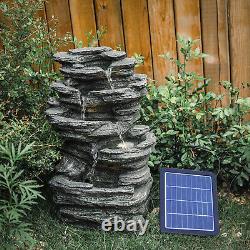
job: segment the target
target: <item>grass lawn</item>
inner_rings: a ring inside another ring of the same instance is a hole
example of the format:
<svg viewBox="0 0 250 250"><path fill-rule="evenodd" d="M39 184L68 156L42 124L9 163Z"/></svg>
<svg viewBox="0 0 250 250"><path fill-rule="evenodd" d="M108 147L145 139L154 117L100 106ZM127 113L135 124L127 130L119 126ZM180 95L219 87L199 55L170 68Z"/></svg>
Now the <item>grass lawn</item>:
<svg viewBox="0 0 250 250"><path fill-rule="evenodd" d="M243 196L237 197L230 194L220 193L219 198L219 212L221 228L220 236L214 237L207 237L189 236L169 234L161 234L159 230L159 209L157 209L159 202L157 198L152 201L152 205L156 208L148 215L149 223L146 233L142 236L131 233L106 233L95 230L86 230L77 228L64 224L56 219L53 213L53 209L47 201L43 201L35 207L31 213L30 219L34 230L34 236L38 242L37 249L49 249L57 250L70 249L75 250L88 249L92 250L107 249L109 250L114 249L158 249L219 249L250 249L250 201ZM155 193L154 197L158 197L158 188L154 187L153 193Z"/></svg>

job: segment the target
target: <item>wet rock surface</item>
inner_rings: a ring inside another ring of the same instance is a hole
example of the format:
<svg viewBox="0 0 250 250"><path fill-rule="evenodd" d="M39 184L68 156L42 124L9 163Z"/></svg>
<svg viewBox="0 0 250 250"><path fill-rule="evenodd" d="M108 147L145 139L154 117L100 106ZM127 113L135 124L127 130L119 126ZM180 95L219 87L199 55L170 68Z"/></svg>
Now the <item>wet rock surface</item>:
<svg viewBox="0 0 250 250"><path fill-rule="evenodd" d="M56 174L50 181L50 185L59 216L64 221L85 227L95 226L100 227L102 220L117 216L124 220L143 218L147 212L147 207L152 179L147 163L155 144L155 138L147 126L135 124L139 118L140 100L146 93L146 76L142 74L134 74L135 61L131 58L126 58L126 53L122 51L115 51L107 47L88 47L90 48L75 49L65 52L58 53L54 56L56 61L62 64L61 71L65 78L52 84L52 88L58 93L58 98L51 98L48 102L49 108L45 111L48 119L58 132L64 142L62 149L63 158L56 167Z"/></svg>

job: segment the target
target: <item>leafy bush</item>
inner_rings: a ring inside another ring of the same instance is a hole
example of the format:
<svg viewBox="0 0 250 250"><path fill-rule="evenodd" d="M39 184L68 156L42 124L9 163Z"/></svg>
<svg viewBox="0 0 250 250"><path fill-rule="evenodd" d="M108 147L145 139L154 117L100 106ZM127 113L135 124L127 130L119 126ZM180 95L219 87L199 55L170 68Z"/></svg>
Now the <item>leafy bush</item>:
<svg viewBox="0 0 250 250"><path fill-rule="evenodd" d="M58 148L60 147L61 143L56 133L49 124L44 116L34 114L31 118L25 117L21 119L12 119L7 122L0 118L0 141L5 141L7 140L15 145L19 142L24 144L33 142L32 153L26 156L26 158L21 161L19 165L24 169L26 176L33 178L43 175L51 171L54 167L55 161L59 160L60 156Z"/></svg>
<svg viewBox="0 0 250 250"><path fill-rule="evenodd" d="M26 212L31 209L32 205L36 203L38 197L41 197L37 183L31 179L37 177L46 170L50 170L54 163L59 157L59 153L57 148L60 144L58 137L46 120L44 111L48 97L52 95L50 87L50 83L60 77L59 73L54 71L53 60L52 56L58 49L62 45L71 40L71 37L67 35L62 38L57 38L55 29L47 30L47 25L42 19L38 17L38 12L43 5L44 0L13 0L0 3L1 18L0 23L0 42L3 46L2 51L0 48L0 96L1 100L0 109L0 141L8 141L7 144L0 146L0 224L1 236L0 234L1 249L19 248L25 249L31 246L34 242L31 236L29 226L25 221ZM22 144L28 145L22 149Z"/></svg>
<svg viewBox="0 0 250 250"><path fill-rule="evenodd" d="M3 101L5 111L4 114L9 117L17 116L32 115L34 112L43 110L47 97L51 95L49 86L51 81L58 78L58 73L53 71L53 63L52 56L58 49L58 47L71 39L68 35L63 38L57 38L55 29L48 30L47 25L38 15L38 11L43 7L44 0L14 0L0 3L0 10L2 13L0 23L0 42L3 46L3 50L0 53L0 87L1 89L0 96Z"/></svg>
<svg viewBox="0 0 250 250"><path fill-rule="evenodd" d="M51 92L50 83L60 77L59 73L54 71L52 55L58 50L59 46L63 45L73 39L67 34L62 38L57 38L56 29L48 29L45 21L38 15L38 11L43 8L44 0L13 0L0 3L0 11L2 12L0 26L0 43L4 46L0 53L0 97L2 101L0 105L0 141L8 140L16 146L19 141L27 143L34 142L33 153L26 158L21 165L25 166L26 176L38 176L46 170L50 169L54 163L59 157L58 147L60 142L56 134L48 123L44 115L44 111L48 97L55 94Z"/></svg>
<svg viewBox="0 0 250 250"><path fill-rule="evenodd" d="M223 95L218 95L214 93L205 91L210 81L192 72L188 72L186 67L190 60L206 56L195 46L196 41L190 39L186 39L179 37L178 41L181 46L180 52L182 56L180 60L172 58L169 53L161 56L169 60L178 66L179 72L177 75L169 75L166 79L166 84L156 88L153 82L149 83L148 88L148 94L143 103L141 112L142 114L142 122L148 124L154 132L157 137L156 152L152 155L150 163L151 167L170 167L200 169L206 169L215 171L222 180L241 186L249 184L250 167L247 163L247 143L249 146L250 132L250 125L244 122L244 118L250 109L250 98L239 98L239 89L234 87L229 81L223 81L219 84L227 91L230 101L229 105L225 107L220 106ZM243 87L249 87L244 84Z"/></svg>
<svg viewBox="0 0 250 250"><path fill-rule="evenodd" d="M15 249L20 246L23 250L27 245L31 246L35 242L31 236L31 231L29 227L30 225L24 221L24 217L27 215L27 211L31 209L32 205L35 204L38 197L43 198L38 190L39 187L35 181L31 180L23 180L23 171L18 169L18 163L23 157L31 152L32 144L27 144L23 149L21 142L16 149L13 144L10 144L6 141L5 145L0 145L0 232L1 230L0 238L0 245L1 249Z"/></svg>

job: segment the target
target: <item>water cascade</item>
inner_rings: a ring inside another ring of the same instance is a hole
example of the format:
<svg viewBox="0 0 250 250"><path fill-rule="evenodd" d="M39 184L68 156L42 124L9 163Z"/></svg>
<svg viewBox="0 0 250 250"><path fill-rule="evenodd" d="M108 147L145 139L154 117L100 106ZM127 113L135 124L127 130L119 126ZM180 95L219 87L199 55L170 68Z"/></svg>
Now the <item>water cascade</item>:
<svg viewBox="0 0 250 250"><path fill-rule="evenodd" d="M56 174L49 182L58 214L63 221L78 225L99 227L102 220L116 216L124 220L143 219L148 210L148 202L152 179L147 162L155 144L155 138L146 125L135 125L140 116L140 100L146 93L146 76L142 74L134 74L135 59L125 57L127 53L120 51L115 51L108 47L89 47L57 53L53 58L62 65L61 69L64 79L53 83L52 88L58 93L58 97L50 100L46 114L50 123L54 126L63 140L62 153L62 159L56 167Z"/></svg>

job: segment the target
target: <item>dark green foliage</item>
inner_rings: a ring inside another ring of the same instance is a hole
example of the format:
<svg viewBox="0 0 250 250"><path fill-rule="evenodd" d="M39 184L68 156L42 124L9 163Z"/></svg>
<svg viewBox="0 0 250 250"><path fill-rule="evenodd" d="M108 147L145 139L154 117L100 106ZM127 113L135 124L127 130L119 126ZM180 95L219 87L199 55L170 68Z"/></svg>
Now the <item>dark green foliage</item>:
<svg viewBox="0 0 250 250"><path fill-rule="evenodd" d="M20 162L20 168L22 165L27 177L37 177L41 174L47 173L53 169L56 161L60 158L59 150L58 149L61 143L55 131L51 127L44 116L34 114L31 118L15 119L9 120L8 122L0 119L0 141L7 141L17 144L17 142L21 142L24 144L33 142L32 153L27 156Z"/></svg>
<svg viewBox="0 0 250 250"><path fill-rule="evenodd" d="M31 232L30 225L24 221L25 216L27 216L27 211L31 210L31 206L35 204L38 197L43 198L38 190L39 187L35 181L31 180L23 180L23 171L19 169L18 164L26 155L32 152L31 150L32 144L27 144L24 148L20 142L17 148L15 148L14 144L10 144L6 141L4 145L0 145L0 232L1 230L0 239L0 249L15 249L14 245L23 248L28 245L30 246L36 242L31 236Z"/></svg>
<svg viewBox="0 0 250 250"><path fill-rule="evenodd" d="M0 146L0 246L1 249L27 249L32 246L35 242L31 236L30 224L26 223L26 214L36 202L38 197L41 197L37 184L32 178L39 177L48 170L51 170L55 162L59 157L58 147L61 143L56 134L46 120L44 111L48 97L52 95L50 88L50 83L60 77L58 73L54 72L52 55L57 51L59 46L65 43L71 39L68 35L63 38L57 38L55 30L51 29L48 32L46 23L42 19L37 17L39 9L43 4L44 0L13 0L0 3L0 8L2 12L0 26L0 43L4 46L0 53L0 96L1 100L0 109L0 142L6 141L5 145ZM28 145L22 149L22 145Z"/></svg>
<svg viewBox="0 0 250 250"><path fill-rule="evenodd" d="M0 96L1 100L0 109L0 140L3 141L7 140L15 145L20 141L24 143L29 143L34 142L33 152L19 164L25 166L26 176L38 176L46 171L51 169L55 161L59 159L58 147L60 142L56 134L46 120L44 113L48 97L52 95L50 85L52 81L60 77L59 73L54 71L53 66L53 55L58 49L58 48L72 39L67 35L62 38L57 38L55 28L48 31L47 26L43 19L38 17L38 12L43 6L44 0L13 0L6 2L0 2L0 8L2 12L1 19L0 38L3 48L0 52Z"/></svg>
<svg viewBox="0 0 250 250"><path fill-rule="evenodd" d="M64 43L70 38L57 38L55 30L51 29L48 33L46 23L39 18L37 13L43 4L44 0L13 0L6 3L0 2L0 8L2 12L0 26L0 41L4 49L0 52L0 86L1 90L0 95L6 116L10 118L14 116L32 115L34 112L42 110L46 100L51 93L49 86L51 81L58 78L58 73L53 71L53 65L52 56L57 50L60 44Z"/></svg>
<svg viewBox="0 0 250 250"><path fill-rule="evenodd" d="M187 63L192 59L206 56L197 48L193 49L195 41L188 39L179 38L178 42L180 43L182 56L181 60L177 60L166 54L161 56L176 64L179 69L179 74L166 77L166 84L157 88L151 81L148 86L148 94L143 103L142 110L142 123L149 125L157 137L157 141L156 152L152 155L150 163L151 167L170 167L200 169L206 169L214 171L220 178L228 182L241 186L249 184L250 169L246 158L247 142L249 146L250 130L250 125L244 122L244 117L250 109L250 98L239 98L239 89L233 87L231 83L226 81L220 83L226 90L229 96L230 104L226 107L220 107L223 96L210 92L206 92L206 88L210 81L194 73L186 70Z"/></svg>

